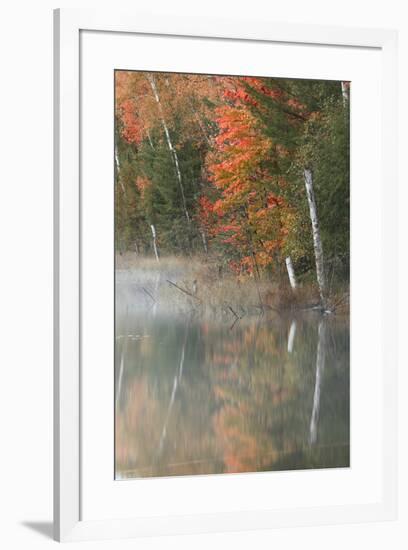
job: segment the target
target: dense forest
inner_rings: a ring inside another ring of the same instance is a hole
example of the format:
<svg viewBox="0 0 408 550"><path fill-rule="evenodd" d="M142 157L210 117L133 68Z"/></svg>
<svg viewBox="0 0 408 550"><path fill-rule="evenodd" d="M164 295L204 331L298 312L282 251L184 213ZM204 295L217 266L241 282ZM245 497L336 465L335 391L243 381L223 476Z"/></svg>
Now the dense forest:
<svg viewBox="0 0 408 550"><path fill-rule="evenodd" d="M349 270L349 82L331 81L115 71L115 244L119 267L121 257L132 258L133 262L151 261L162 265L171 258L202 266L210 273L208 289L215 278L233 280L243 287L245 282L255 284L258 294L257 301L262 308L277 300L268 297L268 285L275 285L282 304L282 296L293 305L293 297L325 311L333 311L347 301ZM193 283L179 288L192 296L198 294Z"/></svg>

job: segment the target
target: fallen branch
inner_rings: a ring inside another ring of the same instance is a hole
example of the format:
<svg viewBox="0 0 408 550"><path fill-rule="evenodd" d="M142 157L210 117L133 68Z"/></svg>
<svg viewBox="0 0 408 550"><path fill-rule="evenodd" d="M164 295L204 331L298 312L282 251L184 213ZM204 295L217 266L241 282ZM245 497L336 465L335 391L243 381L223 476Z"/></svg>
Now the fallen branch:
<svg viewBox="0 0 408 550"><path fill-rule="evenodd" d="M200 303L201 303L201 300L195 295L185 289L184 289L175 283L169 280L167 280L165 281L176 288L180 291L189 296L195 299Z"/></svg>

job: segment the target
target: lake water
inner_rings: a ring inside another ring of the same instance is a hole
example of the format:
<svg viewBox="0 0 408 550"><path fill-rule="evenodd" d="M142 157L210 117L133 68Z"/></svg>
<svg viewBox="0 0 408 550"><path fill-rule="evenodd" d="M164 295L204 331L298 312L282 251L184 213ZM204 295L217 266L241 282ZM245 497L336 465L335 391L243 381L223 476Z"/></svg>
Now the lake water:
<svg viewBox="0 0 408 550"><path fill-rule="evenodd" d="M265 471L349 466L349 319L321 315L311 312L296 316L272 314L247 316L235 322L232 318L203 318L191 312L162 309L138 286L119 279L116 294L115 396L116 410L115 433L116 479L143 477Z"/></svg>

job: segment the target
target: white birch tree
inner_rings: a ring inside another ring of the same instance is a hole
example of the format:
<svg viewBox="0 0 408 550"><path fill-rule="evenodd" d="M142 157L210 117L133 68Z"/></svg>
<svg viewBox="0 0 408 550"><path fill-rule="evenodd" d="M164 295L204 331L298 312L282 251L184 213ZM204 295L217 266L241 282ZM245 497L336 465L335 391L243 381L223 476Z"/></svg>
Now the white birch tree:
<svg viewBox="0 0 408 550"><path fill-rule="evenodd" d="M204 250L205 254L208 254L208 247L206 235L204 230L202 229L201 228L200 232L202 240Z"/></svg>
<svg viewBox="0 0 408 550"><path fill-rule="evenodd" d="M116 169L117 181L120 185L123 193L126 197L126 191L122 181L120 175L121 170L119 157L117 144L115 142L115 147L114 152Z"/></svg>
<svg viewBox="0 0 408 550"><path fill-rule="evenodd" d="M152 223L150 226L152 234L153 248L157 262L160 262L159 257L156 239L156 232L155 227Z"/></svg>
<svg viewBox="0 0 408 550"><path fill-rule="evenodd" d="M190 224L190 217L187 208L185 196L183 183L181 174L177 152L173 145L166 120L164 114L162 105L155 80L154 75L150 74L147 74L147 78L150 85L156 102L158 107L160 120L165 134L166 140L173 162L179 187L182 200L182 204L184 213L187 220L188 224Z"/></svg>
<svg viewBox="0 0 408 550"><path fill-rule="evenodd" d="M288 256L285 261L289 280L292 290L295 291L297 287L297 283L295 273L293 266L292 260L290 256Z"/></svg>
<svg viewBox="0 0 408 550"><path fill-rule="evenodd" d="M312 228L314 250L316 269L316 274L322 310L326 310L327 303L326 298L326 285L324 267L324 263L323 248L321 238L318 216L315 197L312 173L310 169L304 169L304 178L309 209Z"/></svg>

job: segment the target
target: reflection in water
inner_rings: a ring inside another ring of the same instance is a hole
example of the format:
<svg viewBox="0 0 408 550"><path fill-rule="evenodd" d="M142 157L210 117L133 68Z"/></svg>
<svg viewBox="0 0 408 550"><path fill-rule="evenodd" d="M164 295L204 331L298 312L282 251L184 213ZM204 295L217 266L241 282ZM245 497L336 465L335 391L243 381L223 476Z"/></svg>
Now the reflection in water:
<svg viewBox="0 0 408 550"><path fill-rule="evenodd" d="M184 342L182 348L180 362L178 370L174 378L173 387L170 401L160 440L159 447L159 453L161 454L162 449L163 445L167 432L167 425L175 399L177 389L182 377L183 368L185 356L185 350L188 332L188 325L186 325Z"/></svg>
<svg viewBox="0 0 408 550"><path fill-rule="evenodd" d="M294 345L294 341L296 332L296 320L292 320L290 327L288 338L288 344L287 349L289 353L292 353Z"/></svg>
<svg viewBox="0 0 408 550"><path fill-rule="evenodd" d="M175 312L161 311L154 299L141 292L133 300L117 291L116 308L116 476L122 478L333 467L349 466L349 333L348 320L331 316L325 317L312 313L294 318L272 315L245 317L231 325L231 319L205 319ZM144 294L146 308L140 308L140 298Z"/></svg>
<svg viewBox="0 0 408 550"><path fill-rule="evenodd" d="M317 440L317 428L319 416L320 404L321 384L325 361L326 343L325 337L326 331L326 324L324 319L320 319L318 326L318 338L316 360L316 372L315 387L313 401L313 407L310 426L310 443L315 444Z"/></svg>

